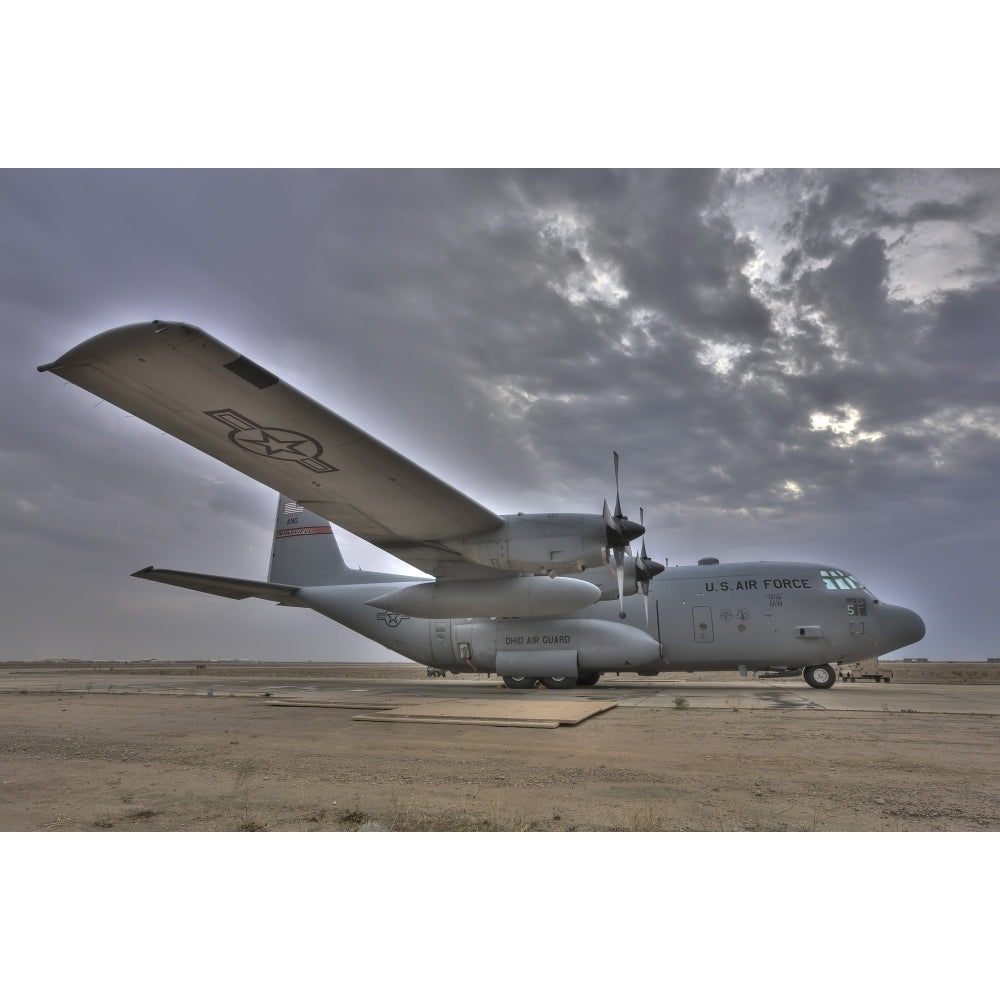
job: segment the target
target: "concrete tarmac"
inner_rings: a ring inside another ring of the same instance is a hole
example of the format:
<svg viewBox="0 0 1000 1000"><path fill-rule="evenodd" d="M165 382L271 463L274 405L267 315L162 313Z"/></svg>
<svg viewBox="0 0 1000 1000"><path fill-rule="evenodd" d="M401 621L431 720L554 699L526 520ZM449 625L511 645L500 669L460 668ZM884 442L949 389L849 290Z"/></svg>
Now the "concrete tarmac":
<svg viewBox="0 0 1000 1000"><path fill-rule="evenodd" d="M374 708L430 699L546 698L616 701L619 707L678 708L677 699L686 699L685 708L700 709L921 713L1000 715L1000 684L884 684L839 682L829 690L813 689L800 679L766 680L751 679L687 680L679 677L648 679L607 676L595 687L560 690L512 691L495 677L461 678L414 678L412 669L399 679L338 676L269 676L250 666L244 676L195 675L141 670L136 672L38 667L0 669L0 691L72 694L152 694L210 697L271 697L334 703L357 702Z"/></svg>
<svg viewBox="0 0 1000 1000"><path fill-rule="evenodd" d="M745 679L725 674L647 678L610 676L588 689L511 691L494 677L430 679L415 665L174 663L0 664L0 828L7 830L453 830L534 831L881 830L1000 830L1000 727L1000 684L943 676L943 669L929 668L918 683L859 682L816 691L799 679Z"/></svg>

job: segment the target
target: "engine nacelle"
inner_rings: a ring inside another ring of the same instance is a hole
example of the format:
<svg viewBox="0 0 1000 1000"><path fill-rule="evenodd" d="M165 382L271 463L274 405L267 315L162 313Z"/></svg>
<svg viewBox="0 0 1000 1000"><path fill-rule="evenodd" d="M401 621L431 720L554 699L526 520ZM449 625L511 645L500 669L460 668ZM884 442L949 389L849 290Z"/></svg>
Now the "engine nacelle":
<svg viewBox="0 0 1000 1000"><path fill-rule="evenodd" d="M448 540L448 547L461 553L465 558L480 565L522 573L578 573L589 568L600 566L608 561L607 528L601 515L544 513L505 515L503 526L495 531L466 539Z"/></svg>
<svg viewBox="0 0 1000 1000"><path fill-rule="evenodd" d="M473 622L453 625L453 637L462 658L480 671L494 672L504 676L576 676L579 670L609 672L624 670L633 671L662 661L662 650L659 642L640 629L619 623L589 619L544 619L519 621Z"/></svg>

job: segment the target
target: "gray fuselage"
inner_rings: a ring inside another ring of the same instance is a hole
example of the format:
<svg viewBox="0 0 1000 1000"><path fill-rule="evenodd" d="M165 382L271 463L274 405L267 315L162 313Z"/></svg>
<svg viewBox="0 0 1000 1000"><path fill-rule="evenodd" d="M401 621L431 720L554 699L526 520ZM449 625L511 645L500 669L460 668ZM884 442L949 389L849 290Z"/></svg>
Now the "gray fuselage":
<svg viewBox="0 0 1000 1000"><path fill-rule="evenodd" d="M605 600L576 613L544 618L421 619L367 607L363 601L418 580L302 588L302 602L395 652L421 663L455 672L497 672L498 656L522 655L525 665L558 653L576 652L581 669L602 672L633 671L646 674L668 671L797 668L826 663L853 662L878 656L919 640L925 634L922 620L910 610L882 603L848 573L816 564L781 562L756 562L668 567L650 586L648 624L642 595L624 599L625 619L620 619L618 600Z"/></svg>

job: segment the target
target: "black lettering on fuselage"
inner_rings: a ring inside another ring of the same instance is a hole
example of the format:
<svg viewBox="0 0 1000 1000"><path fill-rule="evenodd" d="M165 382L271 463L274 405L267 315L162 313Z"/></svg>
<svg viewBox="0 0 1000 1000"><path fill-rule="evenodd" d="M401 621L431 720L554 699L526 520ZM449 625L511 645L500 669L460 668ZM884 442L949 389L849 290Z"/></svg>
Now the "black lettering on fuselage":
<svg viewBox="0 0 1000 1000"><path fill-rule="evenodd" d="M506 636L504 642L508 646L570 644L573 638L567 634L560 635L526 636L520 635Z"/></svg>
<svg viewBox="0 0 1000 1000"><path fill-rule="evenodd" d="M718 581L718 590L722 592L737 591L744 591L757 590L759 581L755 579L743 579L734 581L724 580ZM706 581L705 586L705 592L713 592L717 589L714 581Z"/></svg>

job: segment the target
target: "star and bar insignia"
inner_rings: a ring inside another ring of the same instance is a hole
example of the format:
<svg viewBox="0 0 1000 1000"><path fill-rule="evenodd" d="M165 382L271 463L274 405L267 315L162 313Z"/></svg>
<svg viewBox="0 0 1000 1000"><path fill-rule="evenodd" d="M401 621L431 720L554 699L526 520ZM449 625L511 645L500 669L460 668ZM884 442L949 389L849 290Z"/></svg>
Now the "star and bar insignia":
<svg viewBox="0 0 1000 1000"><path fill-rule="evenodd" d="M229 438L232 443L244 450L261 457L297 462L312 472L324 472L339 471L335 467L321 459L323 449L320 443L306 434L282 428L265 427L232 409L224 409L204 412L230 429Z"/></svg>

